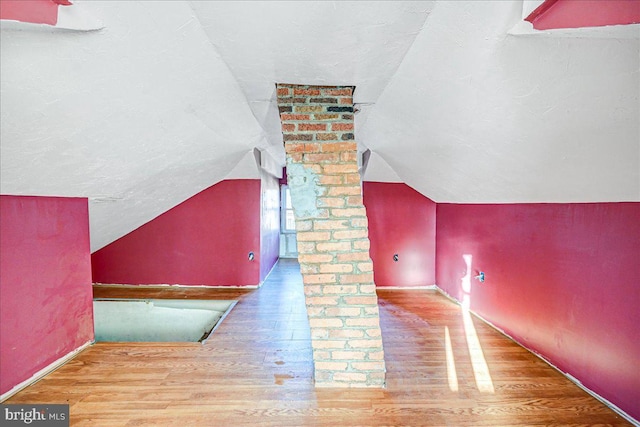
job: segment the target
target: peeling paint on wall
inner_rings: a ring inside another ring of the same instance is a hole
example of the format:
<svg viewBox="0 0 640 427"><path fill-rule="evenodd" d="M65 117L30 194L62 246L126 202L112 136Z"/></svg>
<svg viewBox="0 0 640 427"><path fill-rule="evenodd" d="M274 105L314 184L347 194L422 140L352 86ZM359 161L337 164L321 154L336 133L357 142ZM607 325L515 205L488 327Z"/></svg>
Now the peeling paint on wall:
<svg viewBox="0 0 640 427"><path fill-rule="evenodd" d="M294 211L299 218L309 218L319 216L319 211L317 205L317 197L324 195L324 189L319 186L319 179L316 173L312 169L300 164L290 163L287 168L288 184L291 194L291 198Z"/></svg>

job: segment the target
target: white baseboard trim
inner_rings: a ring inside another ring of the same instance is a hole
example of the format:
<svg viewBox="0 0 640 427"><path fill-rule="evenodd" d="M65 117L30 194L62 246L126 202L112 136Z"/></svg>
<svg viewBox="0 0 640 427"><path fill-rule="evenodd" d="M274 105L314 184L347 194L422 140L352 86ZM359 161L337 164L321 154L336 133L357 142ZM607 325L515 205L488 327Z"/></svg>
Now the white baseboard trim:
<svg viewBox="0 0 640 427"><path fill-rule="evenodd" d="M503 330L481 316L471 310L468 311L474 316L500 333L526 350L546 363L551 367L596 399L608 407L636 427L640 427L640 421L635 419L610 401L584 386L580 380L568 373L561 370L542 355L527 347L517 340L508 334ZM456 304L461 306L461 303L437 285L434 285L436 290L441 294Z"/></svg>
<svg viewBox="0 0 640 427"><path fill-rule="evenodd" d="M35 373L28 379L18 384L11 389L0 396L0 402L4 401L25 388L35 383L50 373L54 371L72 359L82 351L94 343L94 341L88 341L84 344Z"/></svg>
<svg viewBox="0 0 640 427"><path fill-rule="evenodd" d="M103 287L122 288L132 288L134 289L143 287L144 288L165 288L169 287L174 288L195 288L202 289L200 288L215 289L258 289L262 284L254 285L234 285L224 286L202 285L192 285L170 284L114 284L96 283L92 283L93 286Z"/></svg>
<svg viewBox="0 0 640 427"><path fill-rule="evenodd" d="M413 286L376 286L377 291L378 290L437 290L437 286L434 284L435 285Z"/></svg>

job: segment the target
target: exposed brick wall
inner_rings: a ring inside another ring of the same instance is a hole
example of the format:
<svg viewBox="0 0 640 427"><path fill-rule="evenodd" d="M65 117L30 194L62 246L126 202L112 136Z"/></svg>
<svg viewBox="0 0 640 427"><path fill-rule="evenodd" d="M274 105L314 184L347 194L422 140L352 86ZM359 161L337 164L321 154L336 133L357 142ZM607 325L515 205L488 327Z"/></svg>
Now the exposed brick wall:
<svg viewBox="0 0 640 427"><path fill-rule="evenodd" d="M296 220L299 260L304 283L307 308L311 330L316 385L322 387L383 387L385 383L384 354L379 323L378 304L373 275L373 265L369 254L368 223L362 196L354 131L352 87L303 86L279 84L276 89L287 158L288 183Z"/></svg>

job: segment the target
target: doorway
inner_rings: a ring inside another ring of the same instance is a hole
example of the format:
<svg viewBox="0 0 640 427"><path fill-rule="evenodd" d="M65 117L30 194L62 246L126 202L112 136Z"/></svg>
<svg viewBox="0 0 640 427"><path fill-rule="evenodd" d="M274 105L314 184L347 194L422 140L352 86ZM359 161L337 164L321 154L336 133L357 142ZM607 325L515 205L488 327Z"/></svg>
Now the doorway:
<svg viewBox="0 0 640 427"><path fill-rule="evenodd" d="M280 252L279 254L280 258L298 258L295 223L295 219L288 186L285 184L281 186L281 216Z"/></svg>

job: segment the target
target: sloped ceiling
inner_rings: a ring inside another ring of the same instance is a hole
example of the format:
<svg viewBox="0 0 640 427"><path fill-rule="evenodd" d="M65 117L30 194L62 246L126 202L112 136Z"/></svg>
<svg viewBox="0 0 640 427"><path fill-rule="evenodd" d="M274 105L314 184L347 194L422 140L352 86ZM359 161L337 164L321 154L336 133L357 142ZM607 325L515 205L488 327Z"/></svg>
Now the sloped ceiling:
<svg viewBox="0 0 640 427"><path fill-rule="evenodd" d="M1 36L1 194L72 196L89 197L92 251L102 247L225 177L258 176L250 160L255 147L283 165L284 155L274 94L275 83L356 85L355 100L361 111L356 117L356 137L362 150L372 151L365 179L403 181L437 202L549 202L640 201L639 35L609 29L605 37L585 29L574 34L512 35L509 30L522 22L522 1L353 2L77 1L73 6L103 23L102 30L78 32L28 24L10 25L4 21Z"/></svg>

